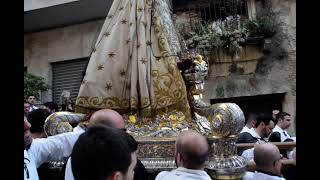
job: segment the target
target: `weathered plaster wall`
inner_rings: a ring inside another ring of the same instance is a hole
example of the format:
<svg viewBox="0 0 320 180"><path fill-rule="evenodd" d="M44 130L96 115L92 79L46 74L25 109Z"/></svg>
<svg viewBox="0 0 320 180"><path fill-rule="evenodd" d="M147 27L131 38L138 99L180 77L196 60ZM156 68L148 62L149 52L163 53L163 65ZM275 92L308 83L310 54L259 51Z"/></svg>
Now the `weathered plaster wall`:
<svg viewBox="0 0 320 180"><path fill-rule="evenodd" d="M24 35L24 65L28 67L28 72L38 76L44 77L50 86L51 86L51 68L50 63L59 61L70 60L79 58L88 57L99 33L102 26L103 20L93 21L86 23L60 28L28 34ZM49 91L42 94L42 102L52 99L51 88L49 86Z"/></svg>
<svg viewBox="0 0 320 180"><path fill-rule="evenodd" d="M232 62L230 57L215 57L214 61L211 58L210 72L206 82L204 96L205 100L209 102L210 99L221 98L226 98L244 96L252 96L266 94L281 93L285 93L282 110L292 114L292 120L295 121L296 107L296 9L296 0L272 0L272 10L274 11L277 25L277 33L271 40L270 53L261 54L261 50L250 47L245 49L239 60ZM291 123L294 124L289 128L289 133L295 134L295 123Z"/></svg>

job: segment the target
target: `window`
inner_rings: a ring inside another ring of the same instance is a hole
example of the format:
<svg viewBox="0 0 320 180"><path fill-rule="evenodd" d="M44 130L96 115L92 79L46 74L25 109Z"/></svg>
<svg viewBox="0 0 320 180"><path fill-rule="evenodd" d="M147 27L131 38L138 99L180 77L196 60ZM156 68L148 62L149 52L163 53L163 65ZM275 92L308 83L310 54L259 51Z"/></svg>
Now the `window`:
<svg viewBox="0 0 320 180"><path fill-rule="evenodd" d="M178 1L173 1L173 10L175 14L178 11L183 11L194 12L198 14L204 22L205 21L215 21L219 19L224 21L227 17L232 16L239 15L243 17L247 18L248 14L248 6L246 0L201 0L203 1L195 0L180 0Z"/></svg>

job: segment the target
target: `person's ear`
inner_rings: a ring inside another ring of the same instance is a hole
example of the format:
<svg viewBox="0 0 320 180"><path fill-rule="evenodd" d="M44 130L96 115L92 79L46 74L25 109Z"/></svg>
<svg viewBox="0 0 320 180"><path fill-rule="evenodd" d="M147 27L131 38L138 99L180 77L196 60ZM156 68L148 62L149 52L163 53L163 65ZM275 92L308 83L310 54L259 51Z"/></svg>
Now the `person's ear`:
<svg viewBox="0 0 320 180"><path fill-rule="evenodd" d="M121 180L122 175L121 175L120 171L116 171L112 173L111 176L108 177L107 180Z"/></svg>
<svg viewBox="0 0 320 180"><path fill-rule="evenodd" d="M282 174L281 173L282 166L282 162L279 160L275 163L274 167L278 175Z"/></svg>
<svg viewBox="0 0 320 180"><path fill-rule="evenodd" d="M177 165L180 166L182 166L182 157L180 153L177 153L176 156Z"/></svg>

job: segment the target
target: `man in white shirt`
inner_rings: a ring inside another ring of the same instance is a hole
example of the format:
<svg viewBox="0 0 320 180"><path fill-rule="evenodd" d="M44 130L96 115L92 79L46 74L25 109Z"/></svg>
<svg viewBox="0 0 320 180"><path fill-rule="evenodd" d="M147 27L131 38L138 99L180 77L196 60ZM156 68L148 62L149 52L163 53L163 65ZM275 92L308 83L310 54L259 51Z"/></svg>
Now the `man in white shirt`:
<svg viewBox="0 0 320 180"><path fill-rule="evenodd" d="M201 135L194 131L184 131L179 134L176 141L175 148L176 148L175 153L175 158L176 164L178 168L170 172L166 171L161 172L156 176L156 180L211 180L210 176L204 171L205 162L209 156L209 148L207 140Z"/></svg>
<svg viewBox="0 0 320 180"><path fill-rule="evenodd" d="M259 144L255 145L254 154L254 161L256 165L256 171L254 172L246 172L245 177L244 175L243 180L285 180L281 175L281 165L282 165L280 161L281 157L278 147L271 143L262 143L264 144Z"/></svg>
<svg viewBox="0 0 320 180"><path fill-rule="evenodd" d="M253 152L254 148L249 148L251 149L244 150L241 155L243 157L248 161L253 161L254 154ZM273 128L274 128L274 122L271 120L268 126L268 128L270 131L267 131L268 133L264 135L263 140L258 141L256 142L257 144L261 143L265 143L268 142L268 138L267 134L270 133ZM258 137L254 135L255 134L253 133L252 132L253 136Z"/></svg>
<svg viewBox="0 0 320 180"><path fill-rule="evenodd" d="M71 157L72 159L72 170L76 180L133 180L135 167L137 162L136 152L137 148L137 143L133 137L123 131L100 124L98 125L89 126L87 130L82 134L76 142L72 151Z"/></svg>
<svg viewBox="0 0 320 180"><path fill-rule="evenodd" d="M273 130L269 137L269 141L272 142L285 142L296 141L295 137L291 137L286 130L287 129L290 127L291 123L291 116L289 113L283 112L281 112L277 114L276 120L277 124ZM281 154L285 157L290 159L293 152L292 150L284 151L286 150L281 150Z"/></svg>
<svg viewBox="0 0 320 180"><path fill-rule="evenodd" d="M288 113L285 112L281 112L277 114L276 122L277 124L273 130L271 136L270 134L269 141L272 142L279 142L290 141L294 141L294 139L287 133L286 129L287 129L290 127L291 123L291 115Z"/></svg>
<svg viewBox="0 0 320 180"><path fill-rule="evenodd" d="M113 110L109 109L101 109L103 110L99 110L92 114L92 115L89 120L89 124L103 124L107 126L123 130L125 130L125 124L123 119L121 115L117 112ZM65 180L74 180L74 178L71 166L71 158L69 158L66 165L65 174ZM79 124L75 129L74 127L74 132L84 132L86 127L81 127Z"/></svg>
<svg viewBox="0 0 320 180"><path fill-rule="evenodd" d="M33 139L30 130L31 125L24 116L24 180L39 180L37 169L40 165L46 162L53 161L60 161L64 158L69 156L71 154L72 148L78 137L82 133L76 132L66 133L46 138Z"/></svg>
<svg viewBox="0 0 320 180"><path fill-rule="evenodd" d="M241 131L240 134L243 133L248 132L246 133L250 133L250 131L254 126L255 128L256 120L257 115L253 113L249 113L249 114L246 120L246 124Z"/></svg>
<svg viewBox="0 0 320 180"><path fill-rule="evenodd" d="M27 102L29 103L30 107L29 108L29 112L33 111L34 110L39 108L34 105L35 100L35 96L31 95L29 96L28 97Z"/></svg>
<svg viewBox="0 0 320 180"><path fill-rule="evenodd" d="M262 141L265 142L264 137L268 137L268 136L271 132L270 125L269 127L270 122L272 119L271 115L263 114L262 113L258 115L256 119L256 127L249 130L249 133L243 134L245 133L242 133L237 141L237 143L254 143L258 141Z"/></svg>
<svg viewBox="0 0 320 180"><path fill-rule="evenodd" d="M267 142L264 138L268 137L272 130L271 129L273 124L271 124L272 120L272 116L267 114L260 113L257 117L256 120L256 127L250 129L250 133L242 133L237 141L237 143L265 143ZM242 151L238 151L238 155L240 155L245 158L249 161L249 160L253 159L253 148Z"/></svg>
<svg viewBox="0 0 320 180"><path fill-rule="evenodd" d="M109 109L103 109L97 111L90 116L92 117L88 117L89 119L89 123L87 123L91 125L96 124L102 124L107 126L110 127L122 130L122 131L126 131L125 127L125 123L122 116L116 111ZM140 177L146 178L147 171L143 165L140 160L137 160L138 164L136 165L135 170L134 179L139 179L139 180L143 179ZM65 180L74 180L74 178L72 170L72 162L71 158L69 158L66 165L65 170ZM79 125L73 130L79 132L84 132L87 127L85 126L79 126Z"/></svg>

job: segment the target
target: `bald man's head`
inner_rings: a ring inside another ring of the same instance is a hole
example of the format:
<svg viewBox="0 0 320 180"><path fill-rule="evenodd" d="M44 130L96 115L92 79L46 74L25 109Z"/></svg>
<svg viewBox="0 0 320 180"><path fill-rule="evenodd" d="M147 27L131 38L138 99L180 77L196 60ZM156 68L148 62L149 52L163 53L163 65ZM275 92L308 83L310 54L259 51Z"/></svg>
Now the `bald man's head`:
<svg viewBox="0 0 320 180"><path fill-rule="evenodd" d="M276 174L280 174L281 164L281 162L279 161L281 158L280 152L278 148L278 147L271 143L262 143L264 144L259 144L255 145L254 150L254 160L256 164L257 169L268 171L272 171L271 172Z"/></svg>
<svg viewBox="0 0 320 180"><path fill-rule="evenodd" d="M123 119L121 115L116 111L109 109L101 109L103 110L99 110L92 114L89 121L90 121L90 124L103 124L108 126L111 127L119 129L123 129L125 128L125 124Z"/></svg>
<svg viewBox="0 0 320 180"><path fill-rule="evenodd" d="M194 131L188 130L190 131L184 131L179 134L176 141L176 159L178 155L182 162L182 166L189 169L203 169L205 161L208 159L209 153L209 148L207 140L203 136L198 133Z"/></svg>

